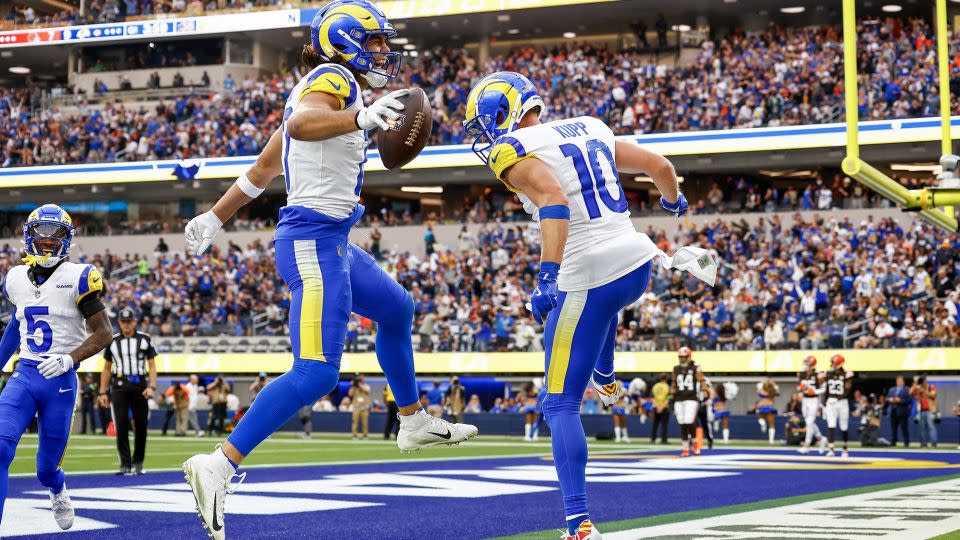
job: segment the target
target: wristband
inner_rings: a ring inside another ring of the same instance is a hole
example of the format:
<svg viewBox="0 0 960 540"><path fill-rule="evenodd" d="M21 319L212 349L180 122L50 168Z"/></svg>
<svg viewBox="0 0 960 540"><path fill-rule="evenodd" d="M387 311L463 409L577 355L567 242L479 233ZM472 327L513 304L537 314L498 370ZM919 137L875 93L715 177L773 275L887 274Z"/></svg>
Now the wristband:
<svg viewBox="0 0 960 540"><path fill-rule="evenodd" d="M568 206L562 205L553 205L549 206L546 206L539 209L539 219L563 219L570 220L570 210Z"/></svg>
<svg viewBox="0 0 960 540"><path fill-rule="evenodd" d="M105 392L101 392L100 394L99 392L99 396L106 396L109 394Z"/></svg>
<svg viewBox="0 0 960 540"><path fill-rule="evenodd" d="M265 188L256 187L247 177L246 172L236 180L235 185L250 198L255 199L261 195L265 190Z"/></svg>
<svg viewBox="0 0 960 540"><path fill-rule="evenodd" d="M538 281L556 281L560 267L560 263L550 262L542 262L538 276Z"/></svg>

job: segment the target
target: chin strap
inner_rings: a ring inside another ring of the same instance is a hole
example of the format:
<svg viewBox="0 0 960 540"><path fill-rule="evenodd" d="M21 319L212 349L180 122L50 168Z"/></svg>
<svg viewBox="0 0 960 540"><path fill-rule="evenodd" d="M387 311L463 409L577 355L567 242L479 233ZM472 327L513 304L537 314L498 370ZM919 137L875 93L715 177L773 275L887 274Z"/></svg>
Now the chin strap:
<svg viewBox="0 0 960 540"><path fill-rule="evenodd" d="M29 254L22 258L22 262L30 266L35 266L39 263L45 261L49 259L51 255L49 253L41 256Z"/></svg>

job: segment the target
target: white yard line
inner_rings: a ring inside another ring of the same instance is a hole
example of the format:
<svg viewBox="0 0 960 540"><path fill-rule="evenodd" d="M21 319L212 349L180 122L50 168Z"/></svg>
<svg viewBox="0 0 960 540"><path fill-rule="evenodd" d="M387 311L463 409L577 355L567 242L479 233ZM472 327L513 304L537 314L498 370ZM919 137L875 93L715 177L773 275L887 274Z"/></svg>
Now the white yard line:
<svg viewBox="0 0 960 540"><path fill-rule="evenodd" d="M846 540L903 539L928 539L960 529L960 497L955 496L960 488L960 478L943 481L837 497L826 495L824 499L673 523L604 533L605 540L624 540L668 538L704 538L769 539L806 537L812 540L818 538L842 538Z"/></svg>

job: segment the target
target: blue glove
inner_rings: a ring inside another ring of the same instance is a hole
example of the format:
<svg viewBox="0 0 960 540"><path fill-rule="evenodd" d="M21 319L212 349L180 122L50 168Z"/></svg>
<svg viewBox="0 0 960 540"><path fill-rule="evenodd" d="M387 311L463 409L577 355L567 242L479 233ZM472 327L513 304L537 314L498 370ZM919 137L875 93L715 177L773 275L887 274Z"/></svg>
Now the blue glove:
<svg viewBox="0 0 960 540"><path fill-rule="evenodd" d="M538 284L532 293L530 304L530 308L537 323L542 324L549 312L557 306L558 287L557 282L557 276L559 272L560 265L557 263L547 262L541 264L541 270L538 276Z"/></svg>
<svg viewBox="0 0 960 540"><path fill-rule="evenodd" d="M669 203L662 195L660 198L660 203L663 208L677 217L683 216L688 211L688 202L682 193L678 193L678 200L674 203Z"/></svg>

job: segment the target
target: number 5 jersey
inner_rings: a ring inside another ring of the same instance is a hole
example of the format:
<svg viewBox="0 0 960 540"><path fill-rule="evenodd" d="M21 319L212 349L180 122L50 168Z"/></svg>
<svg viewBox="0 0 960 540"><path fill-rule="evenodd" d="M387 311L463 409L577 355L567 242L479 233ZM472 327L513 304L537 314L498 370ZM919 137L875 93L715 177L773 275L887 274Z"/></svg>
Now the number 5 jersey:
<svg viewBox="0 0 960 540"><path fill-rule="evenodd" d="M69 354L87 338L85 319L77 305L87 296L98 293L103 290L103 281L95 266L64 261L58 265L51 275L41 284L35 283L29 274L27 265L19 265L10 269L4 279L2 289L4 295L15 307L15 316L19 325L20 339L20 359L39 362L48 354Z"/></svg>

